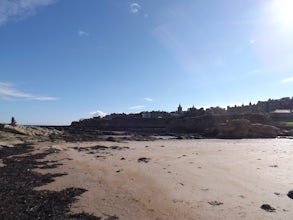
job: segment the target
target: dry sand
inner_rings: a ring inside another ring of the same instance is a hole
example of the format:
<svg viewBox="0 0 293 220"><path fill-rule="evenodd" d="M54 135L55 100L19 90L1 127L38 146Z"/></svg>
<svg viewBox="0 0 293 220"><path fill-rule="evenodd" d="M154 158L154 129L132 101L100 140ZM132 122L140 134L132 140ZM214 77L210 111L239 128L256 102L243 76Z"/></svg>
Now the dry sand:
<svg viewBox="0 0 293 220"><path fill-rule="evenodd" d="M123 220L152 219L280 219L293 219L293 200L286 195L289 190L293 190L293 140L287 139L252 139L248 140L162 140L146 142L127 142L123 143L109 142L57 143L36 143L35 148L38 153L52 147L61 151L47 156L46 160L58 161L61 165L54 169L38 169L34 171L45 173L67 173L68 175L56 178L56 181L44 186L37 188L37 190L45 189L58 191L70 187L77 187L87 189L72 206L70 210L74 213L84 212L100 216L116 216ZM128 147L120 149L91 150L87 148L98 145ZM260 208L264 204L268 204L277 210L274 212L268 212ZM143 157L150 160L146 162L137 160Z"/></svg>

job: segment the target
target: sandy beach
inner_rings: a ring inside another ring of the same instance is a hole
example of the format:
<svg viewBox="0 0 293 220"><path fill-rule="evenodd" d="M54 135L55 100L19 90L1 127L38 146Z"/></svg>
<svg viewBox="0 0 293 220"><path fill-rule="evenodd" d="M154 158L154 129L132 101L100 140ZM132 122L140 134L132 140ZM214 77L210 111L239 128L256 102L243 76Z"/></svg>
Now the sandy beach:
<svg viewBox="0 0 293 220"><path fill-rule="evenodd" d="M221 219L293 219L293 201L286 194L293 189L293 140L287 139L259 139L227 140L208 139L204 140L174 140L115 142L85 142L69 143L61 142L57 143L43 142L33 144L35 153L40 153L51 149L52 153L41 159L49 165L46 169L36 169L32 171L43 174L52 173L63 173L68 175L56 177L54 182L36 188L33 190L44 190L59 191L73 187L86 189L70 207L70 213L88 213L105 219L109 216L114 216L120 219ZM271 212L260 207L266 203L272 208ZM0 167L6 166L0 160Z"/></svg>

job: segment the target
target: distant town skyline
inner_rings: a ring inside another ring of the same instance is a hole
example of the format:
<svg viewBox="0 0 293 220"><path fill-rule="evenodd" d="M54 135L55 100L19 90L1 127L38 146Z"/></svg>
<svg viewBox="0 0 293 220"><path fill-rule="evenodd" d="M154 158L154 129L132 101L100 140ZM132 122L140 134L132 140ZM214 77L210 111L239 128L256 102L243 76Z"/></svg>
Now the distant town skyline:
<svg viewBox="0 0 293 220"><path fill-rule="evenodd" d="M192 116L208 114L236 114L234 115L241 114L248 114L275 113L279 114L288 113L292 114L293 110L293 97L283 97L279 99L269 99L265 101L260 100L256 103L252 103L237 105L223 106L225 107L216 106L212 106L204 108L205 107L198 107L192 106L183 111L183 109L180 103L176 110L168 112L166 111L158 111L152 110L148 111L144 111L137 113L133 113L127 114L130 115L142 115L142 118L160 118L167 117L173 114L173 116L187 115ZM112 118L107 116L123 115L128 116L122 113L102 114L99 112L94 115L94 117L104 118Z"/></svg>
<svg viewBox="0 0 293 220"><path fill-rule="evenodd" d="M19 124L64 125L83 118L114 113L131 113L156 110L167 111L175 111L180 103L184 110L193 107L224 107L252 103L285 97L291 97L293 90L293 2L289 0L248 0L244 1L232 0L207 1L191 0L177 1L173 0L127 1L106 0L80 1L44 0L35 1L31 0L0 0L0 122L8 123L13 115Z"/></svg>

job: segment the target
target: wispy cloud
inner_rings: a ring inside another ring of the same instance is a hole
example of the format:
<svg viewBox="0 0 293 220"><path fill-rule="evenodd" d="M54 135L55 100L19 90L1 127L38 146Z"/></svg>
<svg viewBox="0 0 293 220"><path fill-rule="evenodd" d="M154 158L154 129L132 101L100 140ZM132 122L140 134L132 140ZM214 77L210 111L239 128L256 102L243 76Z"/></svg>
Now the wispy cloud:
<svg viewBox="0 0 293 220"><path fill-rule="evenodd" d="M145 106L141 105L136 105L138 106L133 106L128 109L132 110L137 110L145 108Z"/></svg>
<svg viewBox="0 0 293 220"><path fill-rule="evenodd" d="M59 99L55 97L43 96L37 96L27 93L20 91L14 88L13 87L12 85L8 83L0 82L0 99L5 100L22 99L40 101L54 101Z"/></svg>
<svg viewBox="0 0 293 220"><path fill-rule="evenodd" d="M154 100L151 98L144 98L145 101L152 102Z"/></svg>
<svg viewBox="0 0 293 220"><path fill-rule="evenodd" d="M88 36L90 34L88 32L81 30L79 30L78 33L79 36L82 37Z"/></svg>
<svg viewBox="0 0 293 220"><path fill-rule="evenodd" d="M286 78L281 80L281 82L282 84L287 83L292 83L293 81L293 75L292 77Z"/></svg>
<svg viewBox="0 0 293 220"><path fill-rule="evenodd" d="M6 23L10 20L14 20L16 21L21 20L27 17L31 16L35 14L37 9L47 6L56 2L58 0L6 0L0 0L0 26L5 24Z"/></svg>
<svg viewBox="0 0 293 220"><path fill-rule="evenodd" d="M141 6L137 3L133 3L131 4L130 5L130 9L133 14L134 14L138 13L141 8Z"/></svg>
<svg viewBox="0 0 293 220"><path fill-rule="evenodd" d="M250 46L251 45L255 43L255 39L254 41L253 39L249 41Z"/></svg>
<svg viewBox="0 0 293 220"><path fill-rule="evenodd" d="M90 114L94 117L104 117L108 114L100 110L96 110L98 111L90 112Z"/></svg>

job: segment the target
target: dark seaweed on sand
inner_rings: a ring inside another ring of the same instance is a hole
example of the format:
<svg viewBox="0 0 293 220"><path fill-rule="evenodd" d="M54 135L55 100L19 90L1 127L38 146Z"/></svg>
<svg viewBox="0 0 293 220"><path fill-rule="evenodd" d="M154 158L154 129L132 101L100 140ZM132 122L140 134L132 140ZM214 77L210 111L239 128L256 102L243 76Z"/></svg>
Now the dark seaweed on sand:
<svg viewBox="0 0 293 220"><path fill-rule="evenodd" d="M102 219L98 217L84 213L76 214L73 215L69 213L71 204L76 201L78 196L79 196L87 190L80 188L68 188L58 192L59 191L39 190L41 191L34 190L35 187L42 186L54 181L54 178L67 174L62 173L54 174L42 174L31 171L32 169L40 167L46 167L48 161L39 162L52 152L48 151L43 153L31 154L33 151L33 147L29 145L17 145L14 147L10 147L0 146L0 159L2 159L4 166L0 168L0 213L1 219L17 219L21 220L32 219L93 219L91 220ZM62 164L54 164L58 166Z"/></svg>

